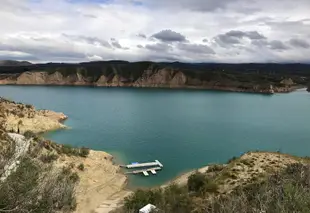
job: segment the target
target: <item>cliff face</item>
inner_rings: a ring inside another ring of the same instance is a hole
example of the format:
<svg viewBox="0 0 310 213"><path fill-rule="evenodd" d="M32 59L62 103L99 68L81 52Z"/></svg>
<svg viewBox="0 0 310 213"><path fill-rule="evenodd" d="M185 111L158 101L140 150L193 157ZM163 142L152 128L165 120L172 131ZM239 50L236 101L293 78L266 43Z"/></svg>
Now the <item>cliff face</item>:
<svg viewBox="0 0 310 213"><path fill-rule="evenodd" d="M273 93L276 92L289 92L295 89L297 84L304 83L300 76L290 75L290 78L286 78L287 74L280 73L274 74L249 71L240 72L233 69L226 71L220 69L220 67L213 68L201 66L193 66L188 67L183 64L164 64L148 62L131 63L127 62L95 62L93 63L69 64L55 64L35 65L26 67L6 68L0 67L0 84L38 85L83 85L113 87L150 87L173 88L193 88L223 90L245 92Z"/></svg>
<svg viewBox="0 0 310 213"><path fill-rule="evenodd" d="M58 113L53 111L47 110L36 110L33 106L16 103L2 98L0 98L0 122L4 130L22 134L29 130L35 133L38 133L64 128L66 127L60 122L68 118L62 113Z"/></svg>

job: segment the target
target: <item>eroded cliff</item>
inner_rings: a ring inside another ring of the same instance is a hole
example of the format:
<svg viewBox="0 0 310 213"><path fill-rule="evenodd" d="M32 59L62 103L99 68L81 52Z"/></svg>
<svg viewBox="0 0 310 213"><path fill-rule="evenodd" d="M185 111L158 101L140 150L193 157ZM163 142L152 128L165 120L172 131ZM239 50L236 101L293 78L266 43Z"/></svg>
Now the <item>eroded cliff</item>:
<svg viewBox="0 0 310 213"><path fill-rule="evenodd" d="M270 65L266 67L256 67L252 65L216 65L218 66L192 64L140 62L132 63L120 61L113 61L111 62L95 62L76 64L47 64L12 67L0 67L0 84L39 85L82 85L93 86L116 87L149 87L172 88L192 88L222 90L245 92L273 93L276 92L289 92L306 85L308 76L305 77L304 66L300 72L289 72L285 66L275 67Z"/></svg>

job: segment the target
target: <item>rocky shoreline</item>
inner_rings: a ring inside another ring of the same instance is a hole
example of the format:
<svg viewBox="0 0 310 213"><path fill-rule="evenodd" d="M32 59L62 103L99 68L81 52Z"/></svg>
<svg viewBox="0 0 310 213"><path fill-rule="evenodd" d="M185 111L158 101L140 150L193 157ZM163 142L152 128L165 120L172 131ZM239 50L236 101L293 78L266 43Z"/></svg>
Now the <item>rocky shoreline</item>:
<svg viewBox="0 0 310 213"><path fill-rule="evenodd" d="M0 97L0 106L2 110L4 117L0 118L0 122L3 122L3 126L6 131L18 133L23 134L28 131L35 133L41 133L54 130L67 128L62 122L68 118L67 116L62 113L56 112L49 110L37 110L31 105L25 105L21 103L17 103Z"/></svg>

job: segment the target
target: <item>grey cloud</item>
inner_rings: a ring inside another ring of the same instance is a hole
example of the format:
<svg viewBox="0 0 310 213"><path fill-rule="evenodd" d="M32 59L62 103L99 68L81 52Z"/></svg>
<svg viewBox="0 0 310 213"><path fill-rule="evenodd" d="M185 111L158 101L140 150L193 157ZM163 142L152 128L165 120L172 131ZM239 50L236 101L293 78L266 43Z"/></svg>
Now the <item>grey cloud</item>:
<svg viewBox="0 0 310 213"><path fill-rule="evenodd" d="M144 34L140 33L136 36L138 37L146 39L148 37Z"/></svg>
<svg viewBox="0 0 310 213"><path fill-rule="evenodd" d="M127 50L130 48L126 47L124 47L119 43L120 42L115 39L116 38L111 38L111 45L116 48L119 49Z"/></svg>
<svg viewBox="0 0 310 213"><path fill-rule="evenodd" d="M266 38L265 36L261 34L256 31L248 31L247 33L246 31L246 36L244 37L248 37L250 39L255 40L266 39Z"/></svg>
<svg viewBox="0 0 310 213"><path fill-rule="evenodd" d="M94 18L92 19L99 18L97 16L89 14L83 14L84 17L89 18Z"/></svg>
<svg viewBox="0 0 310 213"><path fill-rule="evenodd" d="M39 46L41 45L35 46L26 46L2 44L0 42L0 50L10 51L12 52L16 51L25 53L30 55L30 59L26 59L29 60L36 60L47 61L45 60L52 61L65 61L63 60L72 61L80 61L85 59L85 54L67 50L63 50L56 48L46 48L46 46Z"/></svg>
<svg viewBox="0 0 310 213"><path fill-rule="evenodd" d="M273 50L280 51L281 51L289 49L290 48L281 41L277 40L268 41L266 40L254 40L253 42L252 40L252 44L259 47L266 47Z"/></svg>
<svg viewBox="0 0 310 213"><path fill-rule="evenodd" d="M227 47L227 45L231 45L240 44L239 38L229 36L225 34L221 34L215 37L215 42L221 46L223 47Z"/></svg>
<svg viewBox="0 0 310 213"><path fill-rule="evenodd" d="M283 50L289 49L288 48L282 41L276 40L272 40L274 41L269 42L269 45L270 49L282 51Z"/></svg>
<svg viewBox="0 0 310 213"><path fill-rule="evenodd" d="M244 31L237 31L234 30L227 32L225 35L232 37L234 37L241 38L246 37L253 40L266 39L266 37L256 31L248 31L242 32Z"/></svg>
<svg viewBox="0 0 310 213"><path fill-rule="evenodd" d="M233 30L229 31L224 34L220 34L214 38L215 42L221 46L227 48L228 48L237 44L239 44L241 43L241 39L246 38L247 38L253 41L254 40L262 40L266 39L266 37L256 31L246 31Z"/></svg>
<svg viewBox="0 0 310 213"><path fill-rule="evenodd" d="M291 43L289 44L295 47L301 48L305 48L305 49L310 47L310 45L307 41L300 39L294 38L296 39L290 39L289 43Z"/></svg>
<svg viewBox="0 0 310 213"><path fill-rule="evenodd" d="M179 49L184 51L193 53L198 54L215 54L215 51L213 49L206 45L198 44L181 43L179 43L178 46Z"/></svg>
<svg viewBox="0 0 310 213"><path fill-rule="evenodd" d="M30 13L32 10L22 2L9 0L1 0L1 10L4 11L13 12Z"/></svg>
<svg viewBox="0 0 310 213"><path fill-rule="evenodd" d="M292 35L293 33L298 35L300 34L304 34L309 33L310 26L309 21L308 19L300 19L302 20L292 21L268 21L264 23L269 26L270 26L273 31L283 31L290 32Z"/></svg>
<svg viewBox="0 0 310 213"><path fill-rule="evenodd" d="M143 46L141 45L137 45L138 48L143 48Z"/></svg>
<svg viewBox="0 0 310 213"><path fill-rule="evenodd" d="M165 52L171 50L172 48L171 46L165 43L158 43L154 44L149 44L145 46L146 49L157 52Z"/></svg>
<svg viewBox="0 0 310 213"><path fill-rule="evenodd" d="M208 41L208 39L203 39L202 42L207 43Z"/></svg>
<svg viewBox="0 0 310 213"><path fill-rule="evenodd" d="M113 47L121 49L123 48L118 41L112 41L111 43Z"/></svg>
<svg viewBox="0 0 310 213"><path fill-rule="evenodd" d="M163 42L183 42L187 41L185 36L181 34L176 32L169 29L170 30L163 30L159 32L152 35L151 37L155 38Z"/></svg>
<svg viewBox="0 0 310 213"><path fill-rule="evenodd" d="M92 37L80 35L72 35L64 34L65 33L61 34L66 38L70 39L71 40L78 41L82 41L93 45L98 44L105 47L110 48L111 48L111 45L106 41L102 39L100 39L96 37Z"/></svg>
<svg viewBox="0 0 310 213"><path fill-rule="evenodd" d="M235 2L239 0L207 0L209 1L203 0L168 0L170 1L164 0L155 0L157 1L151 0L146 0L142 3L152 7L158 7L170 9L172 8L175 10L180 9L184 9L203 12L209 12L214 11L218 9L223 9L225 8L230 4Z"/></svg>
<svg viewBox="0 0 310 213"><path fill-rule="evenodd" d="M256 46L267 46L269 44L267 40L253 40L251 43Z"/></svg>

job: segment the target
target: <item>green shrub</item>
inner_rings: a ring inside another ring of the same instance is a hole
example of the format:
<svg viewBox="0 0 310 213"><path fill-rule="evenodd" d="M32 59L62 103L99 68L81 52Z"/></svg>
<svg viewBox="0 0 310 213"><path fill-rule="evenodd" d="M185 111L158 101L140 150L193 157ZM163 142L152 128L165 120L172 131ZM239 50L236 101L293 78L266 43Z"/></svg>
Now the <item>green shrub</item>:
<svg viewBox="0 0 310 213"><path fill-rule="evenodd" d="M71 146L72 145L65 144L67 145L62 145L61 149L58 149L58 152L61 153L68 155L78 156L82 157L86 157L88 156L90 151L89 149L84 147L80 148L76 148Z"/></svg>
<svg viewBox="0 0 310 213"><path fill-rule="evenodd" d="M208 166L208 173L209 171L212 172L219 172L223 170L224 168L224 166L222 165L216 164L212 164Z"/></svg>
<svg viewBox="0 0 310 213"><path fill-rule="evenodd" d="M203 191L206 192L212 193L216 193L218 192L218 188L219 188L217 184L215 182L211 181L206 181L203 187Z"/></svg>
<svg viewBox="0 0 310 213"><path fill-rule="evenodd" d="M79 177L77 173L76 172L72 173L69 177L69 179L73 181L75 183L79 181Z"/></svg>
<svg viewBox="0 0 310 213"><path fill-rule="evenodd" d="M227 164L228 164L236 160L237 159L239 159L237 157L233 156L232 158L228 160Z"/></svg>
<svg viewBox="0 0 310 213"><path fill-rule="evenodd" d="M45 163L50 163L58 159L58 155L53 153L49 154L44 154L40 156L40 160Z"/></svg>
<svg viewBox="0 0 310 213"><path fill-rule="evenodd" d="M250 162L252 161L245 159L243 159L239 161L241 162L241 163L250 167L254 166L254 162Z"/></svg>
<svg viewBox="0 0 310 213"><path fill-rule="evenodd" d="M69 212L75 209L76 203L74 195L75 184L68 175L63 175L63 173L56 172L50 169L52 167L43 167L35 161L27 157L21 159L21 163L15 172L14 172L4 181L0 183L0 212L9 212L13 213L30 212L34 213L49 212L53 213L58 212Z"/></svg>
<svg viewBox="0 0 310 213"><path fill-rule="evenodd" d="M36 134L31 131L30 132L29 130L24 133L25 138L29 139L32 138L36 137Z"/></svg>
<svg viewBox="0 0 310 213"><path fill-rule="evenodd" d="M189 176L187 183L188 189L189 191L200 192L200 191L204 186L206 177L205 176L205 175L199 172L197 172Z"/></svg>
<svg viewBox="0 0 310 213"><path fill-rule="evenodd" d="M82 163L80 164L79 164L77 168L82 171L84 171L85 168L83 163Z"/></svg>
<svg viewBox="0 0 310 213"><path fill-rule="evenodd" d="M89 154L89 149L84 147L82 147L81 149L80 147L79 154L81 157L87 157Z"/></svg>

